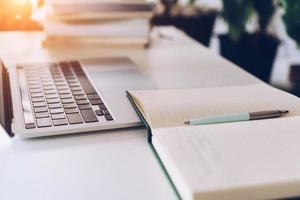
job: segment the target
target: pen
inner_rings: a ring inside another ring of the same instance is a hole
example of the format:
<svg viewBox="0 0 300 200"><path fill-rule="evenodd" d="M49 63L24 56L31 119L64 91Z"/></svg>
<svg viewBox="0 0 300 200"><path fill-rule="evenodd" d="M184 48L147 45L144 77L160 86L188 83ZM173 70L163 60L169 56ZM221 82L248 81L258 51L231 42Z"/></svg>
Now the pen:
<svg viewBox="0 0 300 200"><path fill-rule="evenodd" d="M268 110L268 111L248 112L239 113L223 115L214 116L199 118L191 119L188 121L184 122L185 124L192 125L202 125L207 124L222 123L231 122L246 121L251 120L268 119L273 118L280 117L289 113L289 111L287 110Z"/></svg>

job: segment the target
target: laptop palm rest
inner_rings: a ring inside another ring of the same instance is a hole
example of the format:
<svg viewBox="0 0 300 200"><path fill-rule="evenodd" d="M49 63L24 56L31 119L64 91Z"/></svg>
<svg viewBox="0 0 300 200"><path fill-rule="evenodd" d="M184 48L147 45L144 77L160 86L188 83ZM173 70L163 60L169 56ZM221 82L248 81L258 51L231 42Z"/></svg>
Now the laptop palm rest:
<svg viewBox="0 0 300 200"><path fill-rule="evenodd" d="M124 123L139 122L140 120L132 106L126 95L126 90L141 90L154 89L155 87L153 83L145 76L136 69L134 68L124 68L126 69L119 68L107 69L99 67L98 68L86 66L85 70L90 78L96 89L102 95L104 99L110 107L110 109L115 117L117 123Z"/></svg>

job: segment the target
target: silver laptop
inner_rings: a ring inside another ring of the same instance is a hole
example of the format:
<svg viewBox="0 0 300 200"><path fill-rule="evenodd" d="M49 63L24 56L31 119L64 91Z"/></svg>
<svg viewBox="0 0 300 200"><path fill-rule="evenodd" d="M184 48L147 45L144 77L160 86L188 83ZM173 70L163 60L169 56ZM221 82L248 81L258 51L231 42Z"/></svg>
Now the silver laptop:
<svg viewBox="0 0 300 200"><path fill-rule="evenodd" d="M135 64L127 58L100 58L98 59L74 60L48 63L7 64L8 68L1 64L0 103L0 120L2 125L10 136L15 136L23 138L36 137L65 134L103 130L129 127L140 126L141 122L126 96L126 90L141 89L151 89L155 88L152 82L139 72Z"/></svg>

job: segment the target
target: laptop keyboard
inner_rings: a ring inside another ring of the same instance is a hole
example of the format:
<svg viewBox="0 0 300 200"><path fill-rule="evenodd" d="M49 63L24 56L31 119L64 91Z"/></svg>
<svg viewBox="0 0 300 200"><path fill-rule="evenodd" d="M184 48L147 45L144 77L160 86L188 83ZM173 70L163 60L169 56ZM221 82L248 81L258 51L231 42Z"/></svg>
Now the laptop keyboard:
<svg viewBox="0 0 300 200"><path fill-rule="evenodd" d="M22 80L26 84L26 88L21 89L21 95L26 129L41 128L55 126L62 126L87 123L94 123L105 120L106 121L112 121L113 117L87 77L79 62L75 61L65 62L47 64L45 67L27 66L23 68L18 66L18 70L25 70L20 74L19 72L20 86L22 88ZM25 75L25 79L21 77ZM29 100L30 106L28 103Z"/></svg>

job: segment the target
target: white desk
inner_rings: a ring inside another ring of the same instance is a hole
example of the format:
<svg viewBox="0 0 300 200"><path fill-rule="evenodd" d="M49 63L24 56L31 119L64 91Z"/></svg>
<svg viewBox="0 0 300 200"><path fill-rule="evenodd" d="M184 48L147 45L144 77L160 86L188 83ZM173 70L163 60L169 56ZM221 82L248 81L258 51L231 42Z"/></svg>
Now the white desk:
<svg viewBox="0 0 300 200"><path fill-rule="evenodd" d="M28 140L10 139L0 130L0 200L43 200L122 199L177 199L176 195L146 141L146 130L139 128L114 131L107 131L99 133L85 133L81 134ZM144 73L160 88L177 88L251 84L259 82L257 79L210 52L205 48L173 28L161 28L160 32L172 39L158 37L155 30L153 34L153 44L148 50L134 49L104 49L98 48L46 50L41 47L41 41L43 34L38 32L22 33L0 33L0 56L5 61L47 61L53 59L65 59L91 57L116 56L128 56L136 62Z"/></svg>

